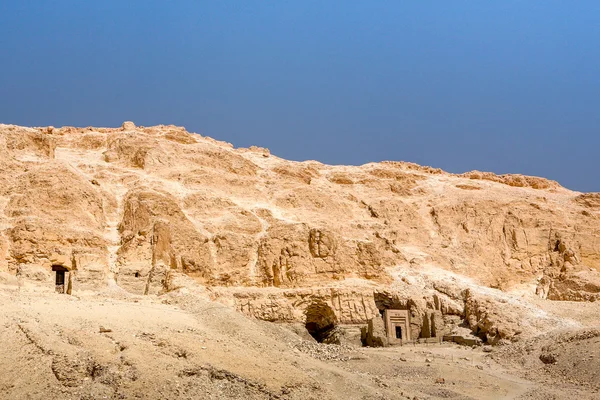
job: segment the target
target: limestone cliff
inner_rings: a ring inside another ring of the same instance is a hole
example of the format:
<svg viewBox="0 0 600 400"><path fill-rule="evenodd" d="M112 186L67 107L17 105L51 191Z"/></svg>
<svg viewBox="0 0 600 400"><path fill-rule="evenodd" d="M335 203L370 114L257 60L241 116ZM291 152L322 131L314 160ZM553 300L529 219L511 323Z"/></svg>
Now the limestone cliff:
<svg viewBox="0 0 600 400"><path fill-rule="evenodd" d="M212 289L213 297L257 318L280 321L301 321L314 300L329 305L337 320L349 324L366 322L391 302L412 311L415 335L424 330L422 321L454 317L466 319L476 333L480 330L492 339L513 337L514 331L498 329L482 307L488 300L475 297L464 284L443 282L444 271L481 287L507 291L524 287L531 293L552 300L594 301L600 299L600 195L575 193L543 178L474 172L458 175L403 162L372 163L361 166L328 166L315 161L288 162L261 148L242 149L171 126L139 127L127 122L120 128L28 128L0 124L0 275L53 287L52 267L61 266L72 272L73 290L101 290L113 284L137 294L158 294L176 288L175 281L183 274ZM417 282L401 275L408 270L416 273L433 268L442 273Z"/></svg>

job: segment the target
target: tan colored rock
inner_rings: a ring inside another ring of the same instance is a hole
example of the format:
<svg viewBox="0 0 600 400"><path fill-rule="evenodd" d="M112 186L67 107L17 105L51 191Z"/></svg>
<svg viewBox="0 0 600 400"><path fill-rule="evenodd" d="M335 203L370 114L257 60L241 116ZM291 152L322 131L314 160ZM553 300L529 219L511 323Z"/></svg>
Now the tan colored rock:
<svg viewBox="0 0 600 400"><path fill-rule="evenodd" d="M518 187L530 187L536 189L546 189L557 188L561 186L557 182L542 178L515 174L498 175L488 172L472 171L461 175L470 179L479 180L487 180L504 184L509 186Z"/></svg>
<svg viewBox="0 0 600 400"><path fill-rule="evenodd" d="M75 282L74 285L78 290L96 290L106 287L110 271L108 263L105 254L89 252L75 252L72 257L72 264Z"/></svg>
<svg viewBox="0 0 600 400"><path fill-rule="evenodd" d="M547 298L551 300L574 301L596 301L600 300L600 273L594 270L567 273L562 275L558 279L550 280L547 292Z"/></svg>
<svg viewBox="0 0 600 400"><path fill-rule="evenodd" d="M13 127L13 129L4 130L4 142L7 150L17 158L23 159L27 156L41 157L48 159L53 159L55 154L56 142L54 138L47 131L43 132L31 128Z"/></svg>
<svg viewBox="0 0 600 400"><path fill-rule="evenodd" d="M595 209L600 209L600 193L586 193L580 195L575 198L575 201L588 208Z"/></svg>
<svg viewBox="0 0 600 400"><path fill-rule="evenodd" d="M598 195L573 192L543 178L475 172L458 175L410 163L384 162L359 166L329 166L313 161L297 163L281 159L262 148L236 149L230 144L187 132L184 128L164 125L141 128L127 121L121 128L27 128L0 124L0 271L51 287L53 264L68 269L74 290L99 290L115 284L136 294L158 294L184 286L191 280L216 289L214 297L253 317L274 321L304 322L304 312L315 300L330 306L339 324L364 324L387 306L411 311L411 335L425 336L444 331L447 317L467 318L472 329L491 341L519 337L510 316L503 315L501 301L485 292L491 287L505 293L522 288L547 300L597 301L600 249ZM217 288L231 288L236 294L222 295ZM425 279L425 272L433 268L437 273ZM464 289L472 288L471 296L463 296ZM457 276L455 283L444 280L449 276ZM527 312L516 306L516 314ZM410 270L413 278L401 275Z"/></svg>
<svg viewBox="0 0 600 400"><path fill-rule="evenodd" d="M367 321L367 328L363 330L363 340L366 346L373 347L385 347L389 345L388 340L384 322L380 315L375 317Z"/></svg>
<svg viewBox="0 0 600 400"><path fill-rule="evenodd" d="M0 234L0 272L8 272L9 249L8 248L9 244L7 238L2 234L4 233Z"/></svg>
<svg viewBox="0 0 600 400"><path fill-rule="evenodd" d="M131 131L136 129L136 127L134 123L130 121L124 121L122 125L122 130L127 131Z"/></svg>

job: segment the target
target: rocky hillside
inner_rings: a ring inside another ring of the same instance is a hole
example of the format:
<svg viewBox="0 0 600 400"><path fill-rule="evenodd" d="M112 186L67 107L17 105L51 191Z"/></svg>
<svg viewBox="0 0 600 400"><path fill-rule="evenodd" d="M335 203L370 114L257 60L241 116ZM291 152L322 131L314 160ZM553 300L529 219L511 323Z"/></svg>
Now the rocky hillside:
<svg viewBox="0 0 600 400"><path fill-rule="evenodd" d="M190 285L207 286L212 298L259 319L310 325L317 331L334 325L361 326L387 308L410 309L412 337L440 336L465 321L475 334L490 342L515 338L529 330L537 332L557 323L550 316L540 317L528 302L518 298L536 295L549 300L594 301L600 298L600 194L584 194L567 190L554 181L518 175L497 175L475 171L460 175L404 162L373 163L360 166L328 166L315 161L293 162L278 158L263 148L236 149L231 145L172 126L138 127L128 121L120 128L29 128L0 124L0 282L23 285L34 284L54 290L56 267L67 270L67 292L121 289L136 294L160 294Z"/></svg>

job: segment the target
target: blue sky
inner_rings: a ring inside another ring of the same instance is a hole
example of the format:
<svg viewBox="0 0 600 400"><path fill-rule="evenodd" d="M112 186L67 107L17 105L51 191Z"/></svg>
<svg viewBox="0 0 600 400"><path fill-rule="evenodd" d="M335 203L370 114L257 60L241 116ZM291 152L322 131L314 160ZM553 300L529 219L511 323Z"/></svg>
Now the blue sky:
<svg viewBox="0 0 600 400"><path fill-rule="evenodd" d="M458 172L476 169L504 173L522 173L555 179L565 186L579 191L600 191L600 1L349 1L196 1L114 0L92 1L51 1L1 0L0 5L0 122L34 126L118 126L127 119L139 125L172 124L240 146L267 146L275 155L294 160L315 159L326 163L357 164L383 160L406 160Z"/></svg>

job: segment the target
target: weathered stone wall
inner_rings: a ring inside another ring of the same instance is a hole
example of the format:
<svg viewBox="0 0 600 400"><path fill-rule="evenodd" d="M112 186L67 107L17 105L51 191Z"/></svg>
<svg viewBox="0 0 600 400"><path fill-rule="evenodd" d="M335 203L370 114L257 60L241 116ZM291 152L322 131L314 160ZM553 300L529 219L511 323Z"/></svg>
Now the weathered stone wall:
<svg viewBox="0 0 600 400"><path fill-rule="evenodd" d="M572 192L542 178L472 172L461 176L414 164L388 162L359 166L327 166L314 161L299 163L279 159L264 149L234 149L230 144L187 133L183 128L171 126L138 127L129 122L120 128L24 128L0 124L0 271L32 282L51 282L51 267L57 259L72 271L74 290L99 290L113 280L127 291L139 294L158 294L170 289L174 277L183 274L208 287L255 288L247 293L241 290L226 301L247 314L266 320L301 321L306 307L317 299L333 309L340 324L365 324L384 307L404 307L411 311L412 333L426 337L441 326L446 315L466 316L474 330L491 339L516 336L516 329L499 327L494 313L480 311L496 307L484 299L455 293L456 288L439 284L440 277L422 288L439 292L439 298L391 289L401 279L390 271L400 267L416 271L432 267L467 278L478 285L508 290L517 285L537 286L538 296L553 300L595 301L600 294L600 203L598 195Z"/></svg>
<svg viewBox="0 0 600 400"><path fill-rule="evenodd" d="M412 297L408 294L368 289L317 288L313 289L215 289L212 292L213 299L229 305L247 315L258 319L275 322L300 323L305 324L315 319L312 315L316 309L330 310L335 314L335 324L351 326L365 326L373 320L382 320L383 309L400 309L409 310L411 317L411 337L416 339L442 336L450 330L443 317L445 313L452 310L445 307L444 302L438 295L419 297Z"/></svg>

